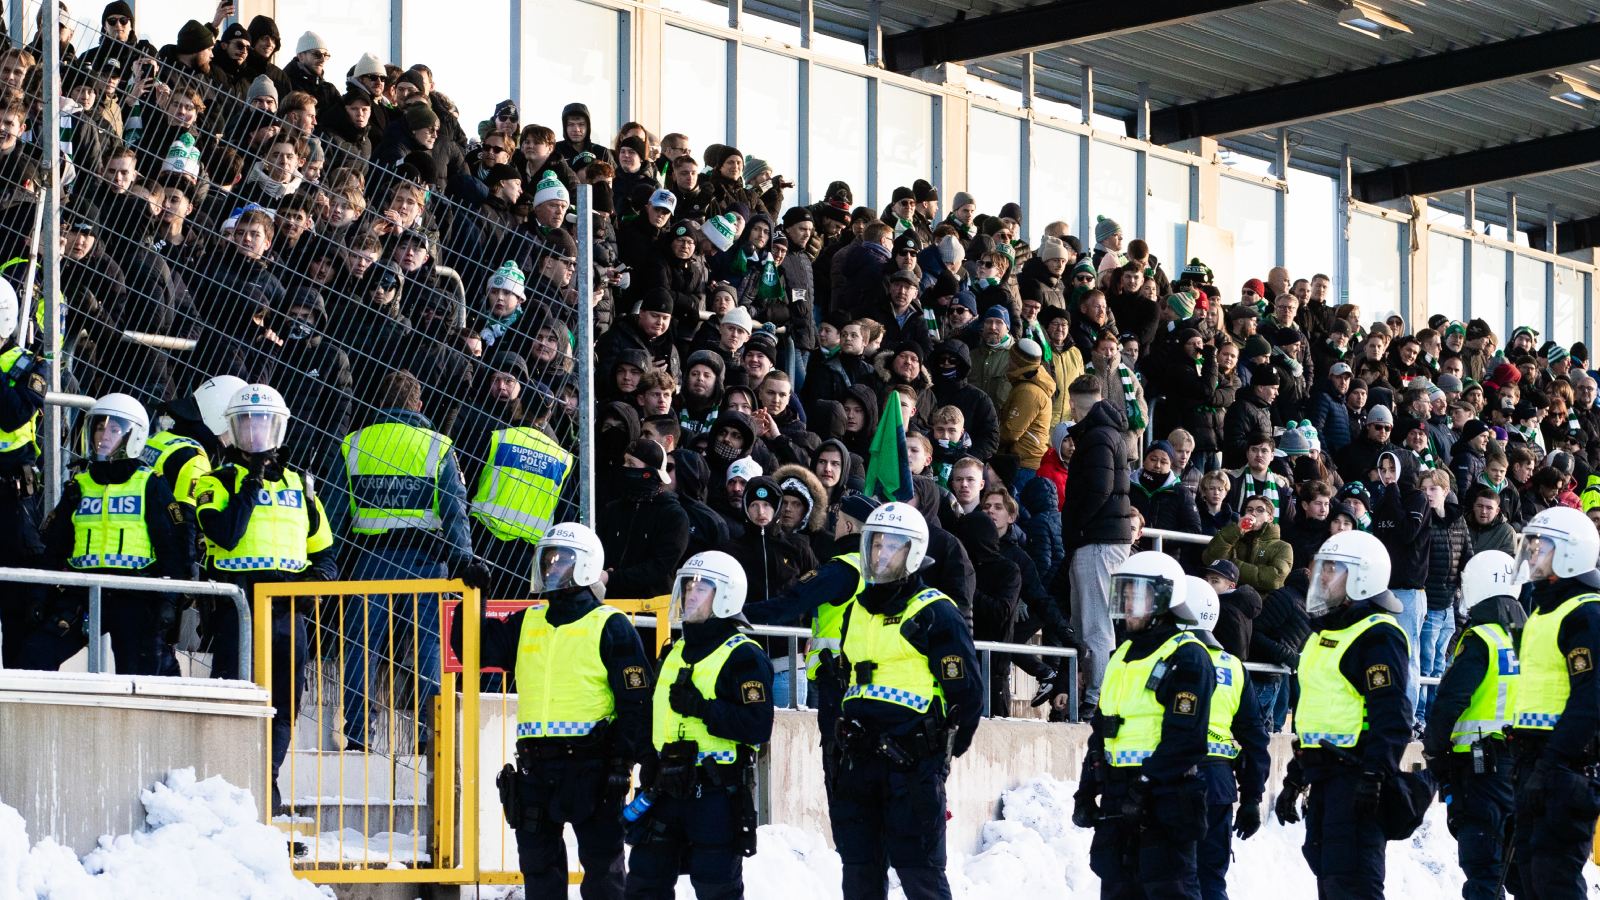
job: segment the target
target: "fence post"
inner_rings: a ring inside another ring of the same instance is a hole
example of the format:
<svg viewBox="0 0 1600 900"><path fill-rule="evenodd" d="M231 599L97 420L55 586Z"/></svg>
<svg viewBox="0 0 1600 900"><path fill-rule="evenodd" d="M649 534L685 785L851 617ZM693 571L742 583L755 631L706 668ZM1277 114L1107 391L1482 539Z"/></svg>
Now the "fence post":
<svg viewBox="0 0 1600 900"><path fill-rule="evenodd" d="M982 683L983 687L982 714L985 719L991 716L991 693L990 686L992 675L991 670L992 654L990 650L980 650L981 655Z"/></svg>
<svg viewBox="0 0 1600 900"><path fill-rule="evenodd" d="M88 590L89 609L87 627L88 649L88 670L93 673L106 673L106 662L104 658L102 635L102 587L92 585Z"/></svg>
<svg viewBox="0 0 1600 900"><path fill-rule="evenodd" d="M40 142L45 169L43 205L44 214L39 245L35 249L42 263L43 327L44 351L47 358L47 390L57 392L61 389L62 338L59 294L60 274L60 208L62 171L60 157L60 47L58 37L60 6L54 2L44 2L41 7L40 36L43 110L40 120ZM44 505L48 510L56 505L62 492L61 415L59 407L47 406L41 412L40 466L44 480Z"/></svg>
<svg viewBox="0 0 1600 900"><path fill-rule="evenodd" d="M577 311L577 343L575 349L579 402L579 497L581 521L592 528L596 526L594 467L594 360L593 253L592 186L580 184L577 188L577 235L578 257L576 269Z"/></svg>
<svg viewBox="0 0 1600 900"><path fill-rule="evenodd" d="M798 637L791 635L788 639L789 687L788 709L798 709L798 689L799 679L803 676L798 666Z"/></svg>

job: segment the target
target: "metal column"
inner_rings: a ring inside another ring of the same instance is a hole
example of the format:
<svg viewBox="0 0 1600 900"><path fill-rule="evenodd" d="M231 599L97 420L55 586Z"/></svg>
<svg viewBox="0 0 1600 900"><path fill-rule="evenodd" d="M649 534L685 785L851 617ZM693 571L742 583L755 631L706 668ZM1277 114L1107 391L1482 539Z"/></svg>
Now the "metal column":
<svg viewBox="0 0 1600 900"><path fill-rule="evenodd" d="M594 464L595 398L594 359L593 252L592 185L577 185L578 253L576 273L578 299L576 360L579 400L579 497L581 521L591 528L596 527Z"/></svg>
<svg viewBox="0 0 1600 900"><path fill-rule="evenodd" d="M44 211L39 244L44 309L44 348L48 358L47 379L49 391L61 392L62 318L60 303L60 260L61 155L59 122L61 93L59 27L60 7L58 3L47 0L42 5L41 44L43 58L41 62L43 100L41 147L46 168L43 203ZM44 507L52 510L60 499L64 478L61 453L62 421L59 407L47 406L41 412L40 466L44 475Z"/></svg>

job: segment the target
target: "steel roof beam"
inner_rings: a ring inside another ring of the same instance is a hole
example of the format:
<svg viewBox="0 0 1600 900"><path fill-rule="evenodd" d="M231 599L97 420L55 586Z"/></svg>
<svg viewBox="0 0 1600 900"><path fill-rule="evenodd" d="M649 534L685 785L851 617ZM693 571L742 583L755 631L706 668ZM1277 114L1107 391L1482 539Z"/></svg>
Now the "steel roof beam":
<svg viewBox="0 0 1600 900"><path fill-rule="evenodd" d="M1577 131L1370 171L1354 176L1353 194L1358 199L1372 204L1411 195L1430 195L1600 163L1600 127Z"/></svg>
<svg viewBox="0 0 1600 900"><path fill-rule="evenodd" d="M1563 254L1589 248L1600 247L1600 216L1586 219L1558 223L1556 253ZM1528 230L1530 245L1536 247L1543 247L1545 227L1541 226Z"/></svg>
<svg viewBox="0 0 1600 900"><path fill-rule="evenodd" d="M1199 137L1218 137L1274 129L1300 122L1360 111L1521 78L1600 59L1600 22L1450 51L1153 111L1151 117L1152 142L1162 145Z"/></svg>
<svg viewBox="0 0 1600 900"><path fill-rule="evenodd" d="M1122 0L1058 0L1029 7L907 31L883 38L883 63L890 71L905 72L947 62L963 63L971 60L1036 51L1055 46L1189 22L1202 17L1253 5L1263 0L1147 0L1138 4Z"/></svg>

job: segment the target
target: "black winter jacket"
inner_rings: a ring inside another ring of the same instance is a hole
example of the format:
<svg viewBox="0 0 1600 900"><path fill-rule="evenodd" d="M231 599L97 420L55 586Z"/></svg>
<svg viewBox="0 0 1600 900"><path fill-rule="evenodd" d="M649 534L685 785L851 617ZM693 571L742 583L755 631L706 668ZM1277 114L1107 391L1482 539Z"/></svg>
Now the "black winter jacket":
<svg viewBox="0 0 1600 900"><path fill-rule="evenodd" d="M644 598L660 596L670 592L673 578L689 538L689 518L672 492L659 492L646 500L616 499L606 505L600 514L598 531L609 566L608 596L620 598Z"/></svg>
<svg viewBox="0 0 1600 900"><path fill-rule="evenodd" d="M1219 375L1213 355L1208 347L1199 368L1188 358L1181 358L1169 367L1166 386L1168 404L1176 414L1176 421L1195 438L1195 453L1213 453L1222 448L1227 410L1234 405L1240 386L1237 374Z"/></svg>
<svg viewBox="0 0 1600 900"><path fill-rule="evenodd" d="M1103 400L1096 403L1082 421L1073 426L1074 450L1070 463L1063 508L1074 512L1063 520L1063 540L1068 552L1087 544L1101 543L1126 545L1132 541L1128 494L1129 486L1124 435L1128 420L1118 408Z"/></svg>
<svg viewBox="0 0 1600 900"><path fill-rule="evenodd" d="M1222 447L1224 468L1237 468L1245 465L1250 435L1258 433L1273 434L1272 408L1260 399L1253 389L1241 389L1238 393L1236 402L1228 408L1224 418Z"/></svg>
<svg viewBox="0 0 1600 900"><path fill-rule="evenodd" d="M998 416L992 400L984 391L966 381L972 367L970 349L963 341L951 339L939 344L928 358L933 392L939 406L953 405L962 410L964 418L964 428L971 441L971 455L987 460L997 451L999 444ZM957 360L955 375L952 379L945 377L931 364L945 354L953 355ZM927 414L931 417L932 409Z"/></svg>
<svg viewBox="0 0 1600 900"><path fill-rule="evenodd" d="M1426 588L1432 551L1432 534L1433 513L1423 492L1408 486L1404 488L1397 484L1379 485L1374 491L1372 533L1382 541L1389 553L1391 562L1390 589L1417 590ZM1400 482L1406 482L1408 473L1401 471Z"/></svg>
<svg viewBox="0 0 1600 900"><path fill-rule="evenodd" d="M1307 575L1300 569L1291 573L1284 586L1267 594L1262 600L1259 614L1255 617L1250 642L1250 661L1284 665L1292 669L1298 667L1301 650L1312 629L1305 607L1305 595L1309 587ZM1278 683L1282 676L1268 673L1251 672L1251 680L1260 683Z"/></svg>
<svg viewBox="0 0 1600 900"><path fill-rule="evenodd" d="M1226 651L1243 660L1251 660L1250 651L1255 619L1262 613L1263 599L1254 587L1240 583L1235 589L1219 595L1220 607L1219 619L1213 630L1213 635Z"/></svg>
<svg viewBox="0 0 1600 900"><path fill-rule="evenodd" d="M1444 515L1434 514L1431 524L1431 546L1426 585L1427 606L1430 611L1446 609L1452 606L1459 594L1462 586L1461 572L1473 553L1472 542L1462 507L1451 499L1446 499Z"/></svg>
<svg viewBox="0 0 1600 900"><path fill-rule="evenodd" d="M976 589L973 596L973 633L975 639L1008 642L1011 638L1021 597L1022 579L1020 568L1001 553L999 536L993 521L979 509L961 517L956 526L956 534L969 556L976 578Z"/></svg>

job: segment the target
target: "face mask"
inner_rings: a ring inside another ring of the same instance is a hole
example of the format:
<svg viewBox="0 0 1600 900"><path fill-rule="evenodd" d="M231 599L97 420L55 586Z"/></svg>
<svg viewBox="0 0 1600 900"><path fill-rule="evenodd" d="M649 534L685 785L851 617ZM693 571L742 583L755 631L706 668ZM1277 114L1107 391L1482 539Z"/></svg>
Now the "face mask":
<svg viewBox="0 0 1600 900"><path fill-rule="evenodd" d="M742 450L734 448L719 441L713 441L710 445L711 453L717 458L729 462L736 460L743 454Z"/></svg>
<svg viewBox="0 0 1600 900"><path fill-rule="evenodd" d="M288 331L287 338L291 340L304 340L313 336L314 330L310 324L304 322L296 321Z"/></svg>
<svg viewBox="0 0 1600 900"><path fill-rule="evenodd" d="M626 448L628 441L627 432L618 426L601 430L597 438L598 448L603 455L619 457Z"/></svg>
<svg viewBox="0 0 1600 900"><path fill-rule="evenodd" d="M630 499L644 499L654 495L660 489L660 484L655 473L648 469L634 468L623 468L619 472L621 494Z"/></svg>

